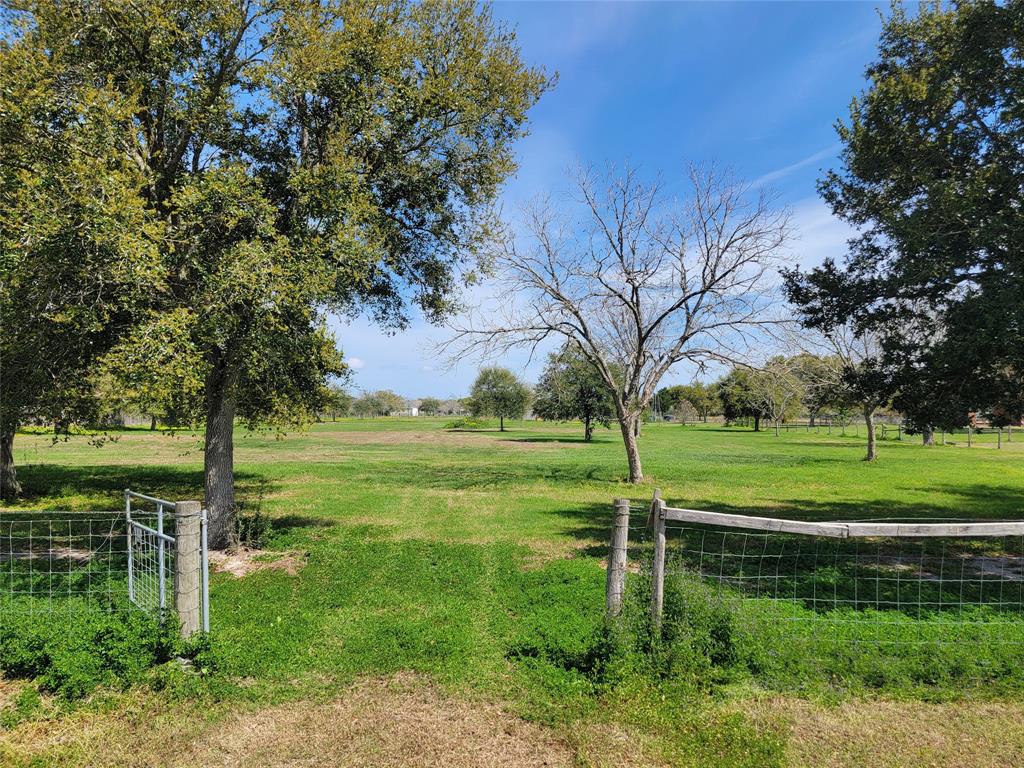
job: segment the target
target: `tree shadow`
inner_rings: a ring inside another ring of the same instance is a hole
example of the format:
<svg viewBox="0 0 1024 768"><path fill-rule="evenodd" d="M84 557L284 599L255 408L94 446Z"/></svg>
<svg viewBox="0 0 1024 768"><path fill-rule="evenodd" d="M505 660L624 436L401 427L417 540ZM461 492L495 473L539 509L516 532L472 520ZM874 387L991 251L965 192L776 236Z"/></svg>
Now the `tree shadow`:
<svg viewBox="0 0 1024 768"><path fill-rule="evenodd" d="M667 505L735 515L772 517L809 521L864 521L868 520L934 522L988 521L1024 518L1020 488L979 484L955 485L944 484L933 486L929 489L957 497L955 511L924 502L909 502L897 499L859 501L791 499L762 505L736 505L710 499L666 498ZM594 503L556 509L553 513L567 522L564 533L584 543L577 551L580 556L607 557L613 517L613 498L605 504ZM644 538L650 498L631 499L630 540Z"/></svg>
<svg viewBox="0 0 1024 768"><path fill-rule="evenodd" d="M585 445L590 444L598 444L604 442L599 438L602 436L595 433L594 437L591 441L587 441L583 436L571 435L541 435L524 438L506 438L500 442L548 444L553 443L569 443Z"/></svg>
<svg viewBox="0 0 1024 768"><path fill-rule="evenodd" d="M22 505L31 505L41 500L53 499L53 506L62 506L62 500L71 497L87 499L91 504L103 504L112 509L124 508L123 491L129 489L167 500L203 499L204 478L202 469L180 468L163 465L108 465L76 466L53 464L35 464L19 467L18 474L23 487ZM262 474L246 471L235 471L236 493L240 499L258 498L276 490L279 484L271 482Z"/></svg>

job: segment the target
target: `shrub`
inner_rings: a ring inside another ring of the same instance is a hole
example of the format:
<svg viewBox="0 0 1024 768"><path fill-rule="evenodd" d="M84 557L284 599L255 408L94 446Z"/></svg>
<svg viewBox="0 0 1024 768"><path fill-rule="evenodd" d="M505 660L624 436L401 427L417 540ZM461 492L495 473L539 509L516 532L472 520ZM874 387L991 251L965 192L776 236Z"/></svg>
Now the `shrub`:
<svg viewBox="0 0 1024 768"><path fill-rule="evenodd" d="M240 507L235 516L232 544L235 547L244 547L252 549L261 549L269 539L273 531L273 526L271 518L262 512L261 508L258 506L250 511Z"/></svg>
<svg viewBox="0 0 1024 768"><path fill-rule="evenodd" d="M57 622L52 614L28 613L29 605L5 604L6 615L0 627L0 669L7 676L34 679L40 688L69 700L83 697L102 685L124 686L141 681L150 668L173 657L178 646L174 622L168 621L166 626L130 606L119 606L106 610L71 598L60 607L66 611Z"/></svg>
<svg viewBox="0 0 1024 768"><path fill-rule="evenodd" d="M488 426L486 422L472 417L464 417L446 423L444 429L482 429Z"/></svg>

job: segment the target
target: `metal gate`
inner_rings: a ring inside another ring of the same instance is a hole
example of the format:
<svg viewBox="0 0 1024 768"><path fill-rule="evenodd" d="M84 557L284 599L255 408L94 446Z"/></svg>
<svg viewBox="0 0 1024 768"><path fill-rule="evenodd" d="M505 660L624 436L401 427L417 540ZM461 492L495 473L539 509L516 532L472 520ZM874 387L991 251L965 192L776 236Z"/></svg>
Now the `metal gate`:
<svg viewBox="0 0 1024 768"><path fill-rule="evenodd" d="M173 502L132 491L127 489L124 494L127 529L128 592L130 601L148 613L158 614L163 619L170 609L178 608L175 602L182 587L175 578L180 574L176 565L180 554L177 536L177 505ZM207 527L207 516L205 508L200 514L200 528L199 599L202 631L209 632L209 593Z"/></svg>

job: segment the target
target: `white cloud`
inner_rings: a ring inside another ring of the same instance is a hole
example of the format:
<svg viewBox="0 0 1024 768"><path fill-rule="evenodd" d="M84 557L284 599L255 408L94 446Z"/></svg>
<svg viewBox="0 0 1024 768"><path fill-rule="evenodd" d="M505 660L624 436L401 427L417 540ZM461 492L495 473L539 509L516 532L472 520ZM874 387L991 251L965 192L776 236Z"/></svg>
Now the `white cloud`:
<svg viewBox="0 0 1024 768"><path fill-rule="evenodd" d="M856 230L833 215L825 203L815 196L797 202L791 206L793 217L794 241L789 249L793 262L803 269L820 265L828 256L840 261L848 250L847 240L856 235Z"/></svg>
<svg viewBox="0 0 1024 768"><path fill-rule="evenodd" d="M365 364L362 358L356 357L347 357L346 361L349 367L354 370L359 370L364 368Z"/></svg>
<svg viewBox="0 0 1024 768"><path fill-rule="evenodd" d="M759 187L770 183L785 177L795 171L827 158L834 157L841 146L841 143L836 143L803 159L778 169L769 172L755 179L750 185L754 187Z"/></svg>

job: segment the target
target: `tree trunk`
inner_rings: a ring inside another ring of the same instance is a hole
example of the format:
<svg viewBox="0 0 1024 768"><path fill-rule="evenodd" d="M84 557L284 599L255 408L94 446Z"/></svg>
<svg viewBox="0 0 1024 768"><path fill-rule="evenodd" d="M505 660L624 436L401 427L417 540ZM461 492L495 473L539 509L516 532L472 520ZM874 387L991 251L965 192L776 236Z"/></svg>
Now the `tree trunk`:
<svg viewBox="0 0 1024 768"><path fill-rule="evenodd" d="M641 424L642 420L641 416L637 416L634 422L633 431L635 437L639 437L641 434Z"/></svg>
<svg viewBox="0 0 1024 768"><path fill-rule="evenodd" d="M590 418L584 419L585 431L585 441L589 443L592 439L593 430L593 426Z"/></svg>
<svg viewBox="0 0 1024 768"><path fill-rule="evenodd" d="M874 408L865 407L863 414L865 420L867 432L867 452L864 460L869 462L875 461L877 457L875 424L873 419L874 413Z"/></svg>
<svg viewBox="0 0 1024 768"><path fill-rule="evenodd" d="M499 419L500 427L499 431L504 432L504 421L503 416L499 416Z"/></svg>
<svg viewBox="0 0 1024 768"><path fill-rule="evenodd" d="M760 429L760 416L755 414L754 419L754 431L759 433Z"/></svg>
<svg viewBox="0 0 1024 768"><path fill-rule="evenodd" d="M629 483L638 483L643 481L643 475L640 457L636 440L636 422L640 417L620 417L620 426L628 459L629 469Z"/></svg>
<svg viewBox="0 0 1024 768"><path fill-rule="evenodd" d="M810 412L809 416L809 420L808 429L812 429L816 427L816 412Z"/></svg>
<svg viewBox="0 0 1024 768"><path fill-rule="evenodd" d="M923 445L928 446L934 446L935 442L934 433L934 428L930 425L925 425L922 430L922 437Z"/></svg>
<svg viewBox="0 0 1024 768"><path fill-rule="evenodd" d="M158 421L156 415L151 415L150 431L154 431L157 429Z"/></svg>
<svg viewBox="0 0 1024 768"><path fill-rule="evenodd" d="M780 421L776 420L774 423L775 434L776 438L780 436Z"/></svg>
<svg viewBox="0 0 1024 768"><path fill-rule="evenodd" d="M13 450L14 430L10 429L0 433L0 499L11 501L21 494L22 488L17 479Z"/></svg>
<svg viewBox="0 0 1024 768"><path fill-rule="evenodd" d="M234 524L235 504L233 469L233 430L236 402L221 364L215 366L208 379L206 388L207 408L204 461L205 501L208 514L209 547L221 550L229 545Z"/></svg>

